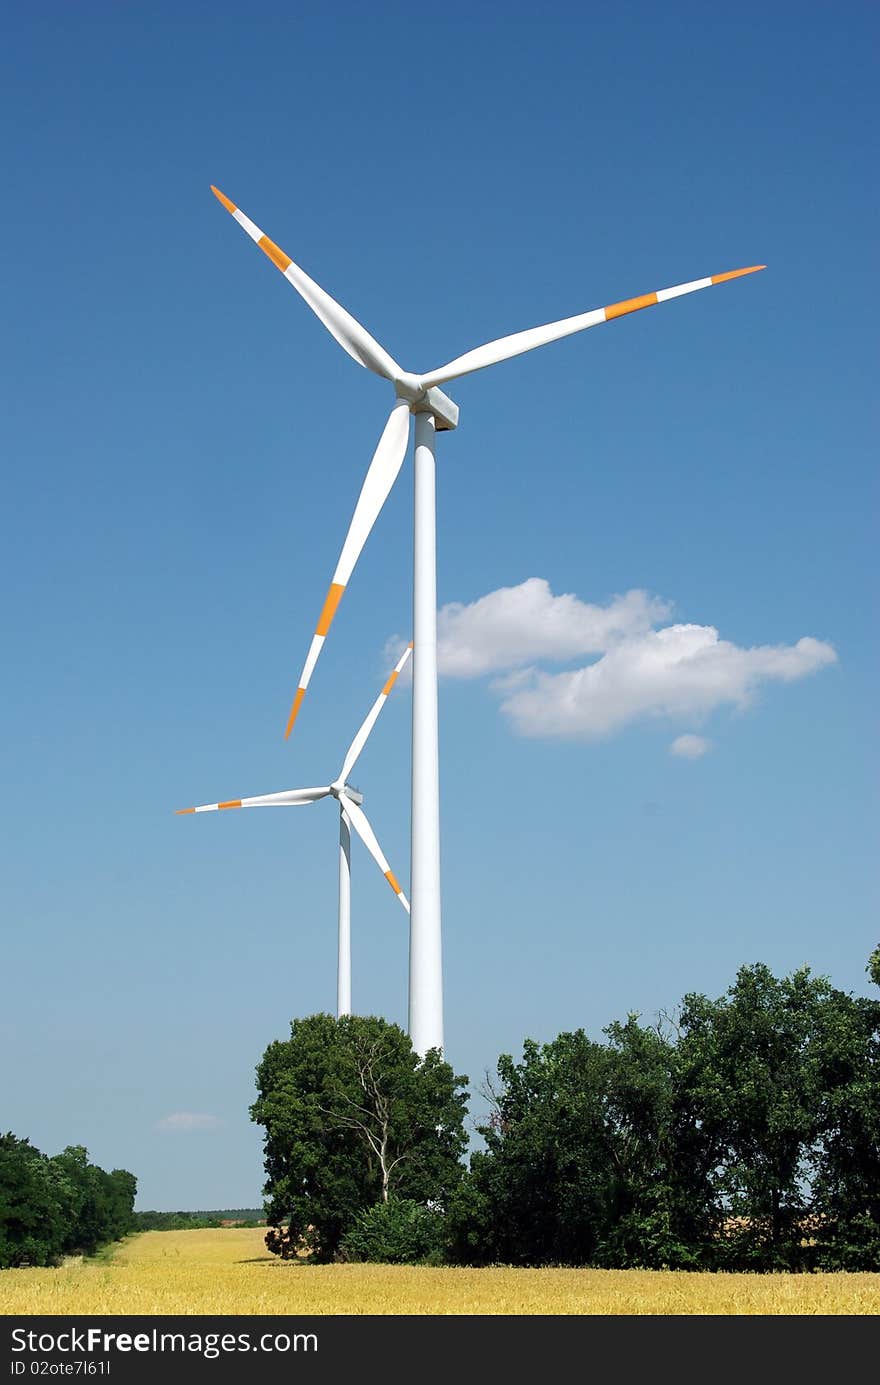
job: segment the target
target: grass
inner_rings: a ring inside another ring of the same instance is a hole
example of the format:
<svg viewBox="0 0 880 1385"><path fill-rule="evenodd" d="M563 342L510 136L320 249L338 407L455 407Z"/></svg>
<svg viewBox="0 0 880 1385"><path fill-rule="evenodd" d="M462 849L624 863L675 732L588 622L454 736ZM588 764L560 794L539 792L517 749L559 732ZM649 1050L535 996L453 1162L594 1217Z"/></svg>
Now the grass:
<svg viewBox="0 0 880 1385"><path fill-rule="evenodd" d="M56 1269L25 1269L0 1272L0 1303L4 1314L40 1315L133 1314L282 1314L699 1315L833 1315L876 1314L880 1309L880 1274L741 1275L563 1269L498 1269L417 1268L371 1265L316 1266L280 1261L265 1250L262 1228L139 1233L122 1242L108 1258L70 1262Z"/></svg>

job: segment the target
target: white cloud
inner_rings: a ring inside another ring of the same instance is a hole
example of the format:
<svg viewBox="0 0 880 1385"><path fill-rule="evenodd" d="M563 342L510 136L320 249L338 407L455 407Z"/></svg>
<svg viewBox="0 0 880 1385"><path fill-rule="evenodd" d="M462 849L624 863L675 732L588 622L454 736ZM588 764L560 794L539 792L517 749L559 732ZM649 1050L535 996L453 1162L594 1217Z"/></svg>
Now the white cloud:
<svg viewBox="0 0 880 1385"><path fill-rule="evenodd" d="M177 1112L167 1115L156 1123L156 1130L174 1133L212 1132L222 1128L224 1122L219 1118L211 1114L187 1112Z"/></svg>
<svg viewBox="0 0 880 1385"><path fill-rule="evenodd" d="M440 673L462 679L494 674L491 686L511 724L524 736L591 740L607 736L634 722L652 718L693 721L724 705L746 706L763 683L796 681L838 660L832 645L808 636L791 645L741 647L720 637L714 626L681 623L656 628L671 612L673 604L637 588L602 605L588 604L572 594L554 596L546 579L532 577L517 586L501 588L470 603L449 603L438 611L438 653ZM669 749L674 755L696 758L710 749L710 741L690 733L679 736ZM539 662L565 662L591 654L601 656L581 668L550 673L537 666ZM393 663L406 643L397 636L386 644L385 659Z"/></svg>
<svg viewBox="0 0 880 1385"><path fill-rule="evenodd" d="M650 631L625 640L588 667L553 675L534 670L529 686L517 690L502 701L502 708L519 732L528 736L585 739L604 737L639 719L658 716L674 719L708 713L725 704L746 705L760 684L770 681L794 681L836 661L836 653L830 645L806 636L793 645L742 647L720 639L715 627L683 624Z"/></svg>
<svg viewBox="0 0 880 1385"><path fill-rule="evenodd" d="M686 733L677 737L670 745L670 753L676 756L688 759L696 759L701 757L711 748L711 742L702 736L690 733Z"/></svg>
<svg viewBox="0 0 880 1385"><path fill-rule="evenodd" d="M546 579L533 577L514 587L501 588L469 604L449 603L438 611L438 659L440 672L450 677L468 678L520 668L539 660L563 661L588 654L603 652L622 639L650 629L671 612L669 604L640 590L632 590L602 606L585 603L573 594L554 596Z"/></svg>

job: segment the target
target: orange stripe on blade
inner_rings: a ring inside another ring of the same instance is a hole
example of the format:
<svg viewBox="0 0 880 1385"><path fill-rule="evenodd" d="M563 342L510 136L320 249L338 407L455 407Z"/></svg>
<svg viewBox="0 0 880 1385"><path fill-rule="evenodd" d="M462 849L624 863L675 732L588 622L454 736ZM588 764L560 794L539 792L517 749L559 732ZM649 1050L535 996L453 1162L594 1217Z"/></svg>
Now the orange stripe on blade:
<svg viewBox="0 0 880 1385"><path fill-rule="evenodd" d="M289 737L297 717L306 689L304 688L298 688L294 698L285 732L285 740Z"/></svg>
<svg viewBox="0 0 880 1385"><path fill-rule="evenodd" d="M236 206L214 185L210 185L212 192L215 196L227 210L228 212L233 213L237 210Z"/></svg>
<svg viewBox="0 0 880 1385"><path fill-rule="evenodd" d="M283 273L287 268L291 264L291 260L269 237L264 235L258 242L259 246Z"/></svg>
<svg viewBox="0 0 880 1385"><path fill-rule="evenodd" d="M398 670L393 670L382 690L382 695L388 695L398 676Z"/></svg>
<svg viewBox="0 0 880 1385"><path fill-rule="evenodd" d="M231 801L222 802L217 805L219 810L227 809L240 808L242 804L241 800L233 800Z"/></svg>
<svg viewBox="0 0 880 1385"><path fill-rule="evenodd" d="M180 815L191 814L195 812L195 807L190 807L182 810L175 810L176 815Z"/></svg>
<svg viewBox="0 0 880 1385"><path fill-rule="evenodd" d="M604 307L606 322L619 317L659 303L656 292L623 301Z"/></svg>
<svg viewBox="0 0 880 1385"><path fill-rule="evenodd" d="M766 265L758 265L727 272L712 276L712 284L715 285L765 269Z"/></svg>
<svg viewBox="0 0 880 1385"><path fill-rule="evenodd" d="M334 617L345 588L343 584L332 583L329 590L316 627L316 635L325 636L328 631Z"/></svg>
<svg viewBox="0 0 880 1385"><path fill-rule="evenodd" d="M398 895L402 893L401 887L396 879L396 878L391 870L385 872L385 877L391 886Z"/></svg>

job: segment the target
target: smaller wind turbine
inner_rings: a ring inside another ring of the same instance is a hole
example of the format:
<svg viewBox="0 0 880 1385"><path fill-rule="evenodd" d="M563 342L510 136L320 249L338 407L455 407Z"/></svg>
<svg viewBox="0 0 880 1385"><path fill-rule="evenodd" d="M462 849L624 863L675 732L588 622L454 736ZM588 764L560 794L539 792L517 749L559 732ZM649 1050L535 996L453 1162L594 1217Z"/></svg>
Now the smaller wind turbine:
<svg viewBox="0 0 880 1385"><path fill-rule="evenodd" d="M339 801L340 816L337 1009L338 1016L351 1014L350 873L350 830L353 826L409 915L409 902L394 874L361 807L364 796L346 782L365 745L392 688L414 648L411 642L399 660L349 747L337 778L330 785L289 790L267 795L225 801L177 810L178 815L242 808L281 806L303 806L329 796Z"/></svg>

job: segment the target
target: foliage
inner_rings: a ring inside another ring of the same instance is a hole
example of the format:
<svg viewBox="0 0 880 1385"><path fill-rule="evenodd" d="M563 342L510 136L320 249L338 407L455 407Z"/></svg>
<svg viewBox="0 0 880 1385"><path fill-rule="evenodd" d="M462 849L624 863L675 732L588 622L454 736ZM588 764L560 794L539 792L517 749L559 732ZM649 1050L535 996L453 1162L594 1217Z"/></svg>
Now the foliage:
<svg viewBox="0 0 880 1385"><path fill-rule="evenodd" d="M166 1211L147 1210L134 1212L134 1229L139 1231L158 1230L215 1229L237 1227L256 1227L264 1222L261 1210L254 1208L240 1208L206 1211Z"/></svg>
<svg viewBox="0 0 880 1385"><path fill-rule="evenodd" d="M592 1041L581 1031L561 1035L547 1046L526 1041L520 1064L505 1054L498 1063L499 1087L490 1091L494 1106L488 1124L481 1129L487 1148L472 1157L470 1175L449 1212L452 1257L470 1263L685 1266L697 1263L689 1232L693 1218L689 1186L675 1155L674 1046L661 1031L641 1028L633 1016L625 1024L611 1026L607 1045Z"/></svg>
<svg viewBox="0 0 880 1385"><path fill-rule="evenodd" d="M871 1000L842 997L837 1005L828 1008L823 1029L814 1046L813 1056L821 1098L820 1139L813 1155L813 1235L816 1245L815 1263L828 1270L868 1270L880 1267L880 1003Z"/></svg>
<svg viewBox="0 0 880 1385"><path fill-rule="evenodd" d="M0 1138L0 1268L54 1265L64 1254L93 1253L100 1245L119 1238L132 1228L136 1178L128 1172L118 1169L108 1173L89 1162L86 1149L75 1145L49 1159L25 1139L18 1139L11 1132Z"/></svg>
<svg viewBox="0 0 880 1385"><path fill-rule="evenodd" d="M392 1197L360 1212L341 1243L340 1258L347 1261L398 1264L436 1264L442 1261L443 1238L444 1234L442 1214L436 1209L410 1199Z"/></svg>
<svg viewBox="0 0 880 1385"><path fill-rule="evenodd" d="M823 1010L832 994L830 984L804 970L778 981L763 964L742 968L726 996L714 1001L694 994L684 998L678 1048L679 1084L689 1092L700 1124L695 1134L705 1165L710 1168L707 1211L715 1230L712 1259L718 1268L768 1270L806 1268L808 1253L802 1230L809 1206L808 1162L818 1133L819 1092L809 1054Z"/></svg>
<svg viewBox="0 0 880 1385"><path fill-rule="evenodd" d="M601 1106L609 1055L579 1030L542 1047L530 1039L525 1042L521 1064L506 1054L498 1062L499 1089L489 1089L495 1105L488 1124L480 1129L487 1148L472 1155L469 1180L449 1209L453 1256L474 1263L539 1264L588 1261L596 1249L595 1229L601 1220L605 1191L605 1145Z"/></svg>
<svg viewBox="0 0 880 1385"><path fill-rule="evenodd" d="M114 1170L108 1173L89 1162L87 1150L82 1146L70 1146L50 1160L68 1190L67 1213L67 1228L62 1247L64 1254L79 1252L93 1254L101 1244L118 1239L133 1228L133 1205L136 1189L136 1178L125 1170Z"/></svg>
<svg viewBox="0 0 880 1385"><path fill-rule="evenodd" d="M529 1039L518 1064L507 1054L498 1061L498 1085L489 1088L492 1112L481 1132L485 1141L448 1211L452 1258L469 1264L578 1265L746 1270L880 1269L880 1003L844 994L805 968L781 980L759 964L741 969L728 993L717 1000L687 995L677 1020L643 1028L636 1016L606 1029L607 1043L593 1042L580 1030L541 1046Z"/></svg>
<svg viewBox="0 0 880 1385"><path fill-rule="evenodd" d="M0 1137L0 1269L28 1265L45 1266L55 1264L61 1255L68 1224L68 1208L69 1190L49 1161L26 1139L19 1139L10 1132Z"/></svg>
<svg viewBox="0 0 880 1385"><path fill-rule="evenodd" d="M258 1098L250 1111L254 1120L265 1127L266 1209L270 1229L265 1240L270 1249L286 1258L305 1250L318 1260L332 1259L359 1212L391 1196L444 1206L463 1175L465 1079L456 1076L436 1050L419 1060L407 1035L397 1026L378 1018L320 1014L292 1021L290 1039L271 1043L257 1069Z"/></svg>

